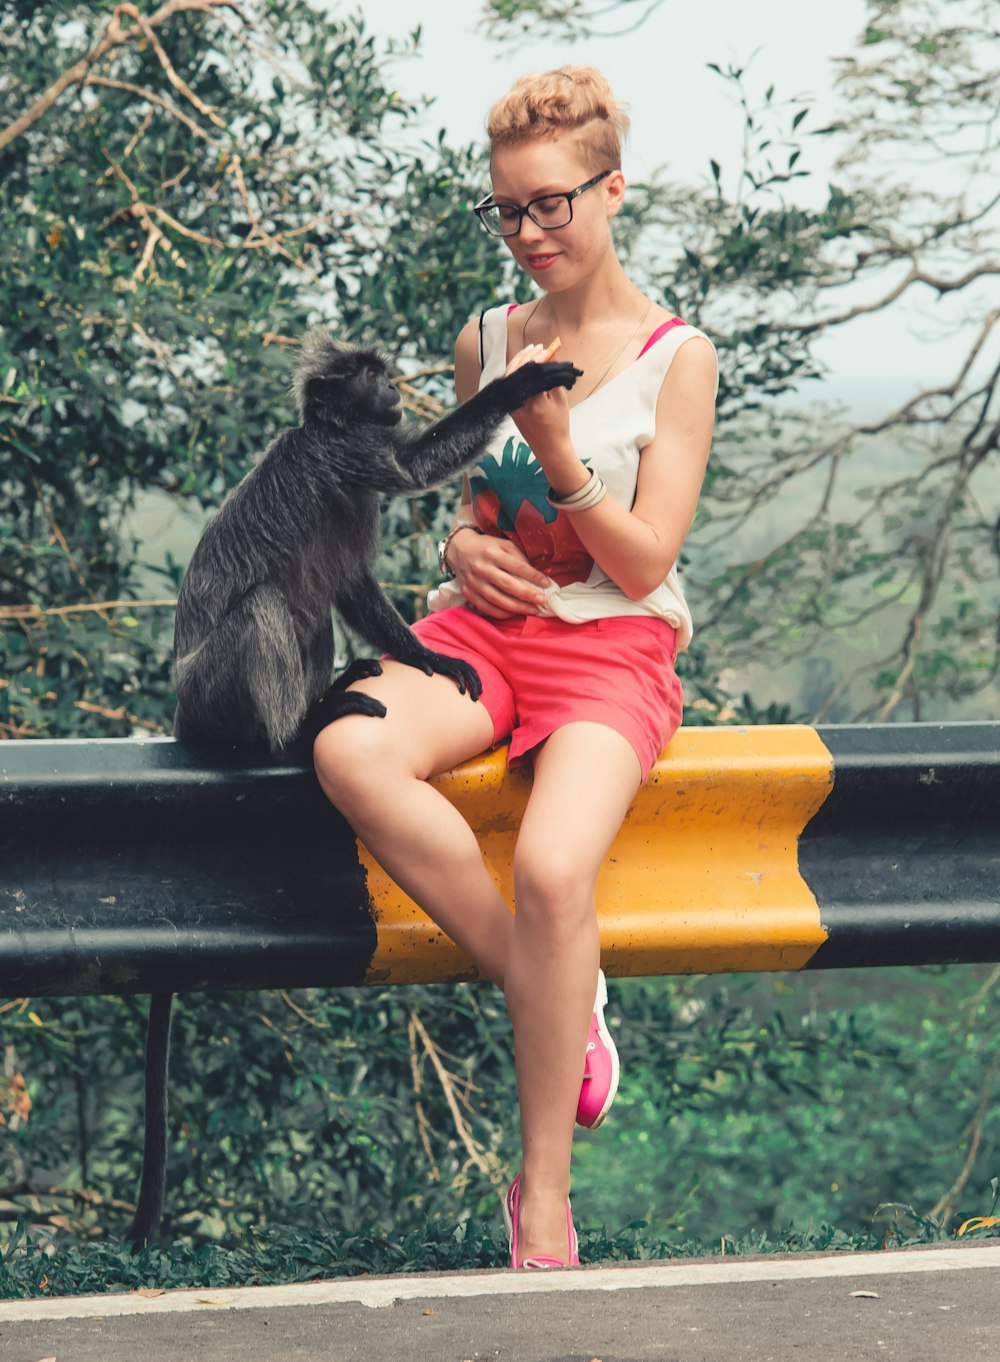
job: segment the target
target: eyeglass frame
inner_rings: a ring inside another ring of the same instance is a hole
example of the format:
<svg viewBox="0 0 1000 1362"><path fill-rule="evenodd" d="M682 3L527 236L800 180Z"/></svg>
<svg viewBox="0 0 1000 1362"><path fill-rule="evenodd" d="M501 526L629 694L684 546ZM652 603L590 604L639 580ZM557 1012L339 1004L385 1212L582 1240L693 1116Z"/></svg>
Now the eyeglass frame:
<svg viewBox="0 0 1000 1362"><path fill-rule="evenodd" d="M532 199L524 206L511 203L498 202L493 198L492 191L470 210L476 214L484 230L491 236L512 237L519 234L526 214L535 225L546 231L561 230L573 221L573 200L587 190L602 181L614 171L606 169L583 184L570 191L542 194ZM569 214L568 220L557 227L552 227L538 222L529 210L534 204L553 198L566 198ZM487 226L482 216L484 209L501 208L516 209L519 215L517 226L512 232L492 232Z"/></svg>

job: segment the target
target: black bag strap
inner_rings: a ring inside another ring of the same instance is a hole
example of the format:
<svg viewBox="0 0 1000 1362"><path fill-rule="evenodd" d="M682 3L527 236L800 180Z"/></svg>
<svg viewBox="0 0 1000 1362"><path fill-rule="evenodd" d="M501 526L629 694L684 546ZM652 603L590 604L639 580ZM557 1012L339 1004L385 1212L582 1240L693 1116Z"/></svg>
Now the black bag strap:
<svg viewBox="0 0 1000 1362"><path fill-rule="evenodd" d="M485 310L480 313L479 322L479 356L481 373L485 366L484 345L484 326Z"/></svg>

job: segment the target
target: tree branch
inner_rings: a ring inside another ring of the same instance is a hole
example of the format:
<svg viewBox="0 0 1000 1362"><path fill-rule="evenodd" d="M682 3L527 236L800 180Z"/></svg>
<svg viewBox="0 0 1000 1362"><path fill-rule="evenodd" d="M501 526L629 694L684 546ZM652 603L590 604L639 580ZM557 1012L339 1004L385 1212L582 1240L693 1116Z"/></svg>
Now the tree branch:
<svg viewBox="0 0 1000 1362"><path fill-rule="evenodd" d="M130 92L164 109L185 125L195 135L204 139L213 145L218 145L217 139L213 138L175 104L167 99L130 82L119 81L99 76L87 76L81 83L87 86L100 86Z"/></svg>
<svg viewBox="0 0 1000 1362"><path fill-rule="evenodd" d="M141 17L135 4L122 4L117 6L100 41L79 61L62 74L24 113L0 133L0 152L42 118L70 86L83 84L93 66L111 52L141 36L146 36L160 55L163 51L153 31L177 13L195 11L209 13L216 9L225 8L241 13L233 0L169 0L148 20ZM214 114L180 81L179 85L195 105L219 123ZM138 27L126 28L120 21L121 13L137 19ZM168 77L172 69L167 60ZM174 72L174 84L179 80ZM165 52L160 61L166 61Z"/></svg>

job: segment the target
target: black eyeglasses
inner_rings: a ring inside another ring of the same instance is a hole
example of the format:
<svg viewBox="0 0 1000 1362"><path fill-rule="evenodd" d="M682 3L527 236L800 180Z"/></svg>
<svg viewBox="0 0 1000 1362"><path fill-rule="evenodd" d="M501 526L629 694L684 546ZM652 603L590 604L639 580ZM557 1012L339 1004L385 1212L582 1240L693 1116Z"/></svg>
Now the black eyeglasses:
<svg viewBox="0 0 1000 1362"><path fill-rule="evenodd" d="M525 213L539 227L548 230L564 227L570 223L573 215L572 200L610 175L611 170L606 170L571 191L537 197L524 206L495 202L490 194L470 210L476 213L485 229L491 234L504 237L519 233Z"/></svg>

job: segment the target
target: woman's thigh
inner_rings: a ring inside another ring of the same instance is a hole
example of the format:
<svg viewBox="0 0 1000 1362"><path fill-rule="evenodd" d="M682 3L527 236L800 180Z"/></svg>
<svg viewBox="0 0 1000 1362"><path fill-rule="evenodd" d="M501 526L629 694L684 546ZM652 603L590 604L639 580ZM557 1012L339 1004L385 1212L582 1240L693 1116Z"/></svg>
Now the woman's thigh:
<svg viewBox="0 0 1000 1362"><path fill-rule="evenodd" d="M532 788L515 849L515 880L534 897L573 908L591 897L600 868L641 785L642 773L637 755L627 739L612 728L593 722L574 722L557 729L535 753Z"/></svg>
<svg viewBox="0 0 1000 1362"><path fill-rule="evenodd" d="M494 722L488 707L460 692L452 679L437 674L431 676L392 659L382 659L382 675L354 682L349 689L371 695L386 706L386 716L345 715L324 728L316 738L313 751L317 772L324 787L396 773L423 779L441 773L489 748L494 742Z"/></svg>

